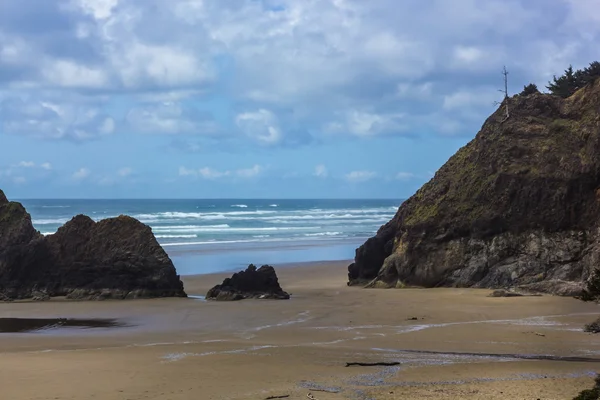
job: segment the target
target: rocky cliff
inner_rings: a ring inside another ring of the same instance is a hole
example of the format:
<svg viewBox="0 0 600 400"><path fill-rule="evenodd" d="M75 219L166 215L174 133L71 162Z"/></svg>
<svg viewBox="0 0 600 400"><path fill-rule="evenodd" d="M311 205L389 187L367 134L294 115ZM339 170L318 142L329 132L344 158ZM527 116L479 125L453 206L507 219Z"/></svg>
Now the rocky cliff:
<svg viewBox="0 0 600 400"><path fill-rule="evenodd" d="M429 182L403 203L392 220L380 228L378 232L356 251L355 262L349 266L349 284L365 284L370 287L441 286L501 288L512 287L568 295L578 294L591 271L600 265L600 80L565 99L541 93L509 98L510 118L505 121L502 107L487 119L476 137L447 161Z"/></svg>
<svg viewBox="0 0 600 400"><path fill-rule="evenodd" d="M30 216L21 204L7 201L4 193L0 190L0 296L5 299L17 299L50 296L65 296L76 299L116 299L154 297L186 296L182 284L170 259L158 243L149 227L130 217L122 216L95 222L88 217L82 215L74 217L53 235L43 236L33 228Z"/></svg>

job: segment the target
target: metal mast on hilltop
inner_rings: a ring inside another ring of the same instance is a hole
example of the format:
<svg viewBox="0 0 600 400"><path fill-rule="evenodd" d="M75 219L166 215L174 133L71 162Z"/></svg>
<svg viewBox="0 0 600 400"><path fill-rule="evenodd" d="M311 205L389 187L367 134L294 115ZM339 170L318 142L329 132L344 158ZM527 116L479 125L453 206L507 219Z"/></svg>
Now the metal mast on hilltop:
<svg viewBox="0 0 600 400"><path fill-rule="evenodd" d="M507 71L505 66L504 65L502 73L504 77L504 89L499 89L499 91L504 93L504 94L505 116L501 122L502 123L506 121L510 116L509 111L508 98L509 100L508 91L508 71ZM495 104L500 105L503 103L501 102L495 102Z"/></svg>

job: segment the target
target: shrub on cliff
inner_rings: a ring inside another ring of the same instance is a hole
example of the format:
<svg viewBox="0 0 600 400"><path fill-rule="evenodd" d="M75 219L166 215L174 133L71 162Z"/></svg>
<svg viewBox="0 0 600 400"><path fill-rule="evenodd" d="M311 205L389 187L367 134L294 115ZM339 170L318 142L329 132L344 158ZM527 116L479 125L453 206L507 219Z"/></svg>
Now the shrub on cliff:
<svg viewBox="0 0 600 400"><path fill-rule="evenodd" d="M531 83L527 85L525 85L523 91L518 95L523 96L527 96L533 94L540 93L536 84Z"/></svg>

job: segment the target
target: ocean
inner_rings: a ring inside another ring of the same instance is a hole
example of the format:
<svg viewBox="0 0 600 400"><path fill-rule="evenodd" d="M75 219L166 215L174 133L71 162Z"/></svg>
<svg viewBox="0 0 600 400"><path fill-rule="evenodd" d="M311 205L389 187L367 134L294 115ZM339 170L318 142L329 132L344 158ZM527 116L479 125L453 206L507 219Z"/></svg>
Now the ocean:
<svg viewBox="0 0 600 400"><path fill-rule="evenodd" d="M239 269L251 263L259 264L269 264L352 259L355 248L375 233L380 226L392 218L402 200L364 200L350 199L306 200L278 199L246 200L239 199L167 200L52 200L20 200L30 213L35 227L43 234L52 234L63 224L78 214L85 214L96 220L117 216L123 214L130 215L151 226L157 239L173 260L180 274L198 274Z"/></svg>

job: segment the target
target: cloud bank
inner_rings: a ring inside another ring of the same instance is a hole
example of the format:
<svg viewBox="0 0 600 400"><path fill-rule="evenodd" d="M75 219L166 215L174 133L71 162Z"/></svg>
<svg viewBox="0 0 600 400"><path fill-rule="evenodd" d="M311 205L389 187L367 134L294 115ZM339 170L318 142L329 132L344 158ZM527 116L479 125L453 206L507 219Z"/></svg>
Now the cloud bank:
<svg viewBox="0 0 600 400"><path fill-rule="evenodd" d="M366 1L358 0L233 0L225 2L218 0L31 0L31 7L23 7L20 0L3 0L0 16L0 127L2 134L29 135L40 138L85 141L120 133L211 136L218 135L250 145L273 146L345 136L364 138L385 135L417 135L425 131L440 135L469 134L497 99L495 84L501 85L500 68L506 63L511 73L512 91L531 81L542 85L554 74L560 73L568 64L583 65L599 52L600 6L597 0L455 0Z"/></svg>

